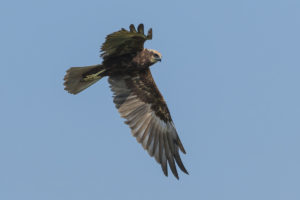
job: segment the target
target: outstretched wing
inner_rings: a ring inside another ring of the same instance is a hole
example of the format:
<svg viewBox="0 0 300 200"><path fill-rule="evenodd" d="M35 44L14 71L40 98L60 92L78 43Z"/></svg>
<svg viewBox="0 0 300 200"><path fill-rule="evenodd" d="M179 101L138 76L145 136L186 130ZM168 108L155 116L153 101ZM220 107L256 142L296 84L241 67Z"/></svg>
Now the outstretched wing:
<svg viewBox="0 0 300 200"><path fill-rule="evenodd" d="M144 26L145 25L141 24L138 26L138 30L137 31L132 23L129 28L130 28L130 31L127 30L123 28L120 30L111 34L107 35L106 40L103 44L101 48L101 56L105 59L123 55L128 54L136 53L143 50L144 42L147 40L151 40L152 38L152 29L149 29L148 33L146 36L144 33Z"/></svg>
<svg viewBox="0 0 300 200"><path fill-rule="evenodd" d="M163 171L166 176L168 175L167 165L169 165L175 177L178 179L178 175L175 162L183 172L188 173L181 160L179 153L179 149L185 154L185 150L178 136L170 115L168 108L153 79L149 69L144 71L122 76L113 76L109 77L109 81L111 89L114 93L114 102L122 117L126 119L125 123L129 125L132 133L136 138L148 152L150 156L154 156L157 162L160 163Z"/></svg>

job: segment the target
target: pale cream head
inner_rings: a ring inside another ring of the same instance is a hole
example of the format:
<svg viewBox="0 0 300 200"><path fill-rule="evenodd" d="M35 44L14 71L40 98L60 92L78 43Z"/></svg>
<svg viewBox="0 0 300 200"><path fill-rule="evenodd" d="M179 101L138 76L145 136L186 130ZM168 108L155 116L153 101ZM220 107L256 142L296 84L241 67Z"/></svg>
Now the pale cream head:
<svg viewBox="0 0 300 200"><path fill-rule="evenodd" d="M152 53L152 56L151 61L154 63L158 62L156 61L161 61L162 57L162 55L157 51L152 49L148 49L148 51Z"/></svg>

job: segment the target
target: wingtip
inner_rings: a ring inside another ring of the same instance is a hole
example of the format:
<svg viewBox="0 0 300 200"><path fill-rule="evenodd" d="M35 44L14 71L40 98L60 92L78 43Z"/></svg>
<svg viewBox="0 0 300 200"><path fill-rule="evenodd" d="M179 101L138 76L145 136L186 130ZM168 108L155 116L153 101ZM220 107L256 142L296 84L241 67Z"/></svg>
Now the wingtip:
<svg viewBox="0 0 300 200"><path fill-rule="evenodd" d="M174 175L177 180L179 180L179 175L177 174L175 175L174 173Z"/></svg>
<svg viewBox="0 0 300 200"><path fill-rule="evenodd" d="M177 141L178 145L178 146L182 153L185 154L186 154L186 152L179 138L179 136Z"/></svg>
<svg viewBox="0 0 300 200"><path fill-rule="evenodd" d="M185 174L189 175L189 172L185 169L186 170L182 170Z"/></svg>
<svg viewBox="0 0 300 200"><path fill-rule="evenodd" d="M129 26L130 32L136 33L137 32L134 25L132 24Z"/></svg>
<svg viewBox="0 0 300 200"><path fill-rule="evenodd" d="M166 166L165 168L161 163L161 167L163 172L166 177L168 177L168 167Z"/></svg>
<svg viewBox="0 0 300 200"><path fill-rule="evenodd" d="M168 170L164 170L163 168L163 172L166 178L167 176L168 178ZM179 180L179 176L176 172L176 174L173 173L174 177L178 180Z"/></svg>
<svg viewBox="0 0 300 200"><path fill-rule="evenodd" d="M138 33L144 34L144 25L142 23L138 25Z"/></svg>
<svg viewBox="0 0 300 200"><path fill-rule="evenodd" d="M148 31L147 38L149 40L151 40L153 36L152 35L152 29L151 27Z"/></svg>

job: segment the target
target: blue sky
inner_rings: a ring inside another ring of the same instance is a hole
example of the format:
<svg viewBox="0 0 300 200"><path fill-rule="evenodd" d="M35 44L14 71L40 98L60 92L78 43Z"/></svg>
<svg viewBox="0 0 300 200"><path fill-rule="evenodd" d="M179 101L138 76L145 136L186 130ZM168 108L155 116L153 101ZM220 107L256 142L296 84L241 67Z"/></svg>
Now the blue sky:
<svg viewBox="0 0 300 200"><path fill-rule="evenodd" d="M10 200L123 199L152 199L261 200L296 200L300 199L300 145L300 107L299 80L300 68L300 1L295 0L203 1L92 1L16 1L0 2L0 39L1 71L0 88L1 92L0 117L0 199ZM187 152L182 158L191 175L179 174L180 180L164 176L159 165L142 148L131 135L129 128L124 124L113 104L107 80L102 81L75 97L63 91L63 77L68 67L90 65L100 63L99 48L106 35L123 27L127 28L131 23L137 24L143 22L147 28L153 27L153 40L146 43L146 47L160 51L164 60L152 67L153 77L167 102L177 129Z"/></svg>

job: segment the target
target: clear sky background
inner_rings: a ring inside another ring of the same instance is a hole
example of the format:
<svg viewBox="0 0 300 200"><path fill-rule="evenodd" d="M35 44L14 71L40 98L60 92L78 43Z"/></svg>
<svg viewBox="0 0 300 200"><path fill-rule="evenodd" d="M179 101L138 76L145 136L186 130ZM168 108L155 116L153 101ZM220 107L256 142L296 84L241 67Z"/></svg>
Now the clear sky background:
<svg viewBox="0 0 300 200"><path fill-rule="evenodd" d="M0 200L47 200L152 199L259 200L300 200L300 122L300 77L300 0L265 0L155 1L120 1L87 0L83 1L29 1L0 1L0 58L1 71L0 88L1 94L0 103ZM153 40L146 43L146 47L159 50L163 56L163 60L152 68L154 79L167 102L177 129L187 152L182 158L191 175L181 173L179 182L172 175L166 178L163 174L159 165L143 149L131 135L130 130L123 122L114 106L106 78L79 95L71 95L63 90L63 78L67 69L72 66L82 66L100 63L99 48L106 35L132 23L136 24L145 23L145 29L153 27Z"/></svg>

